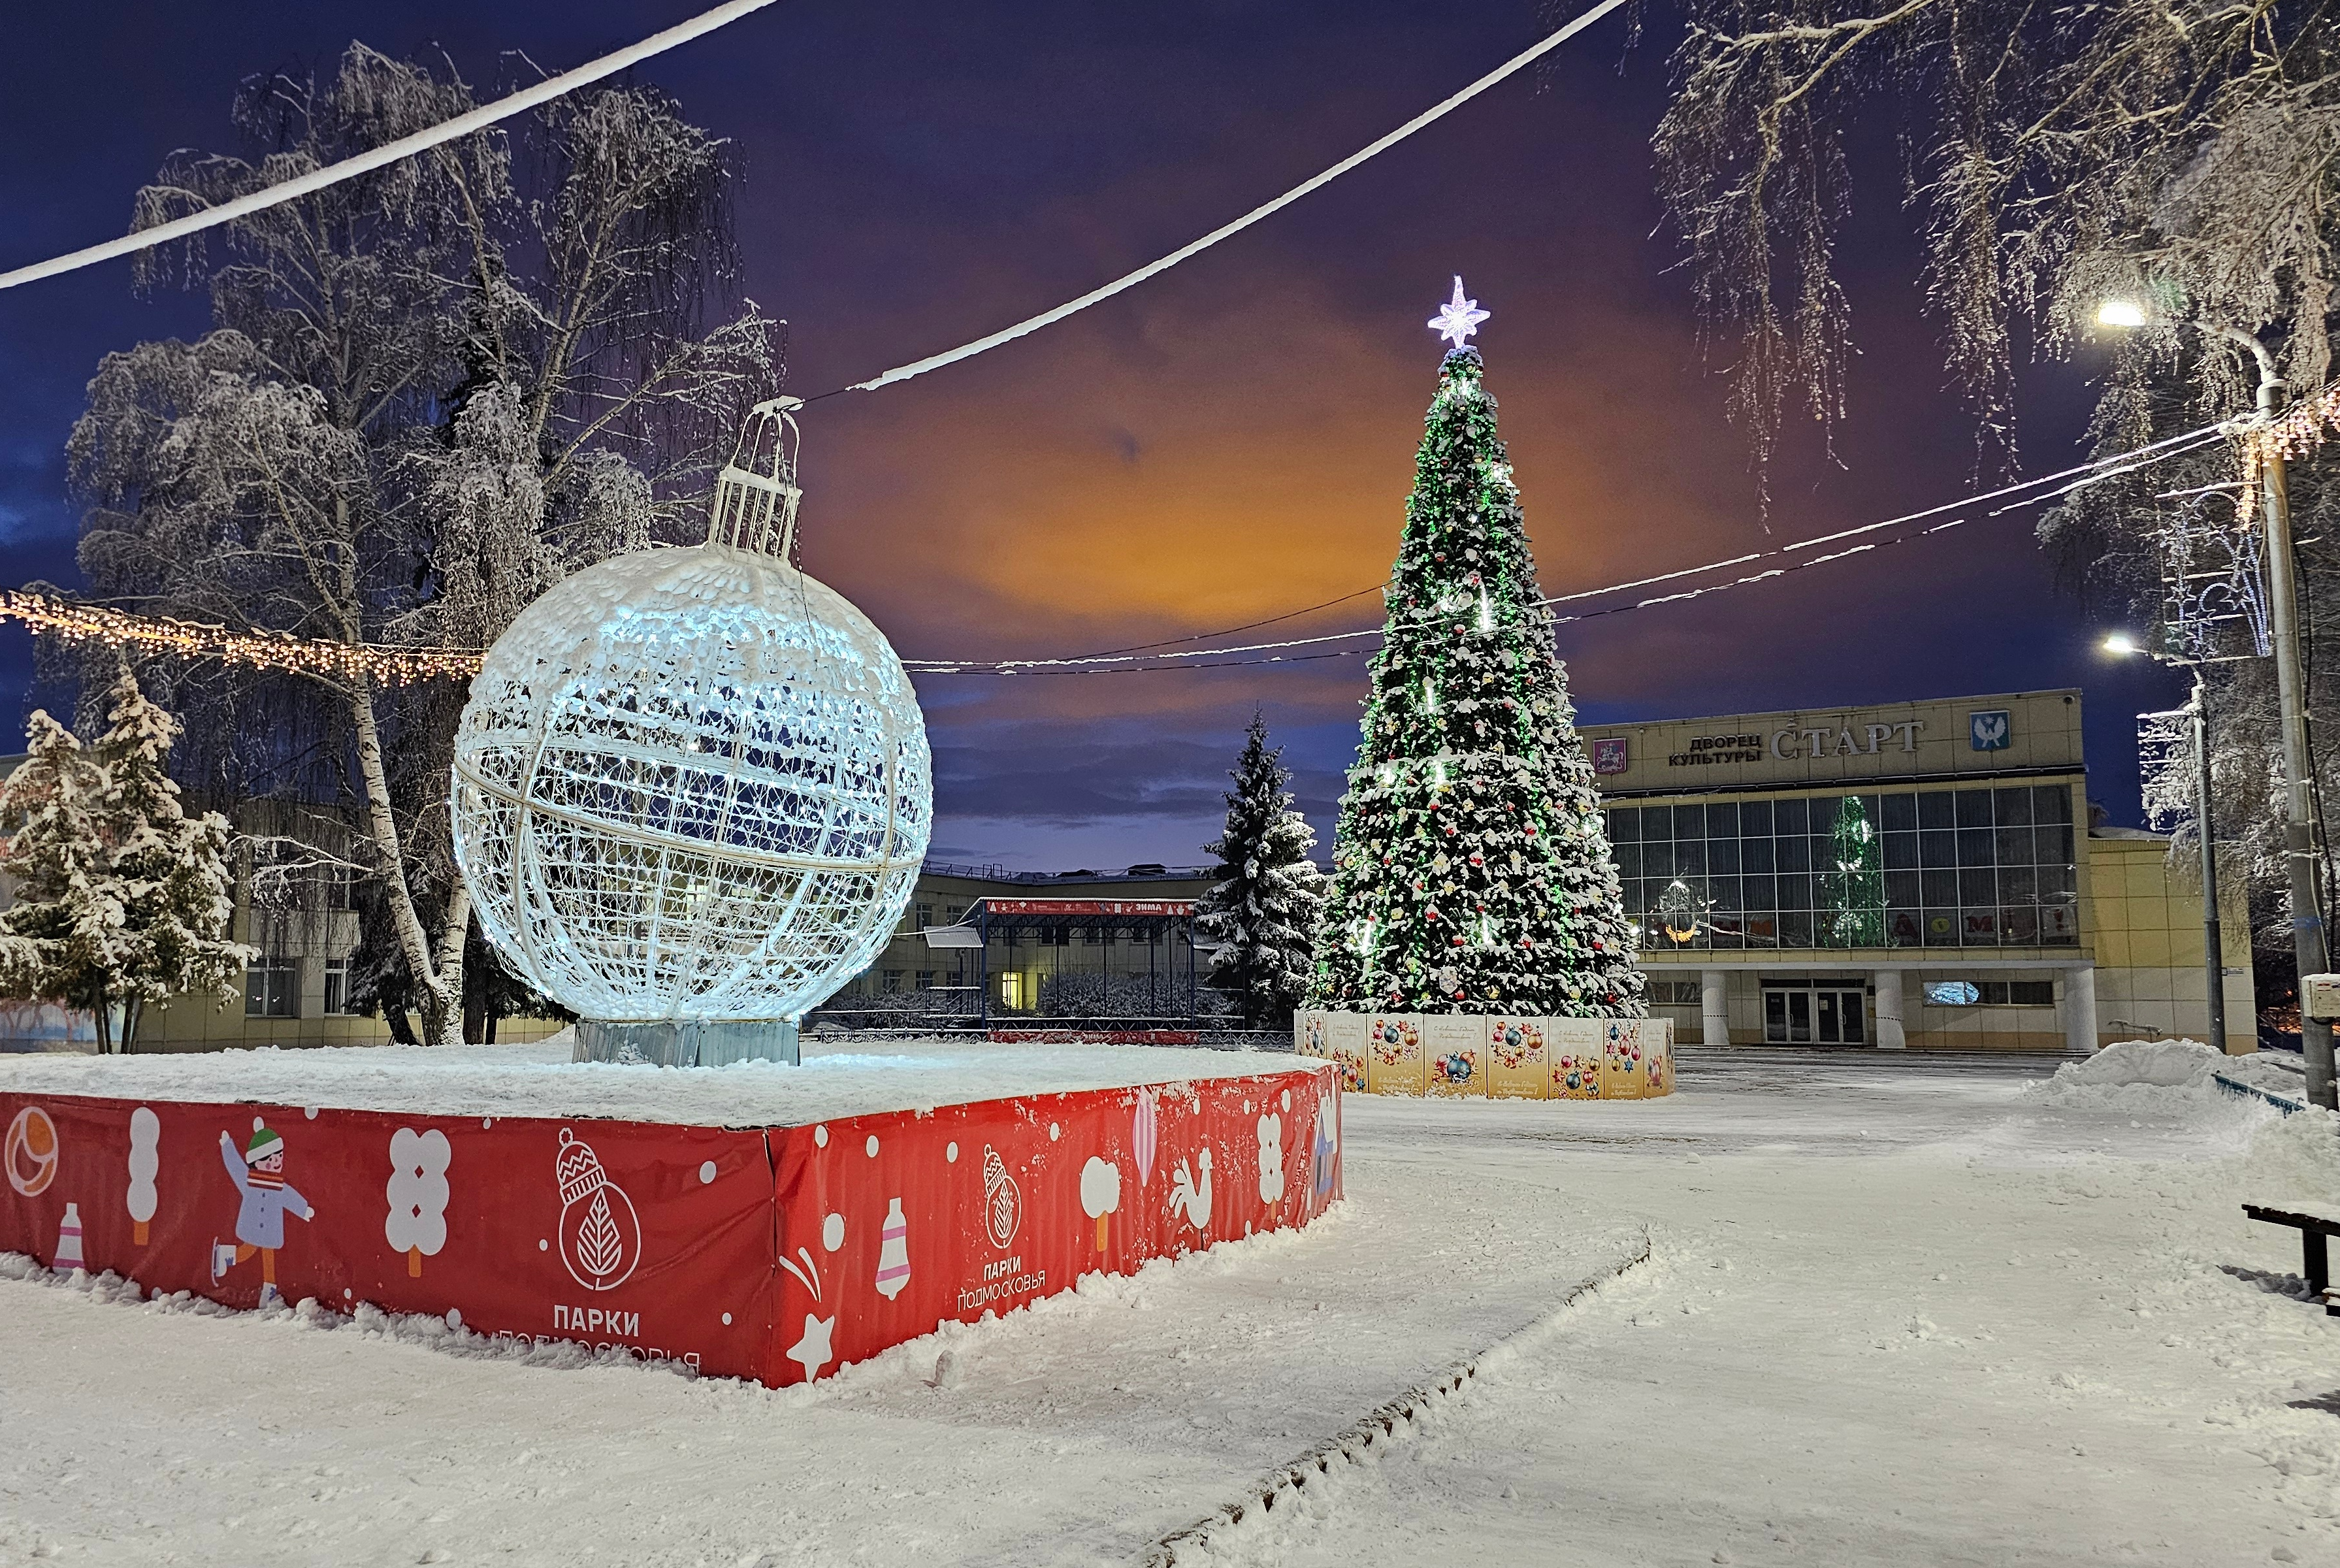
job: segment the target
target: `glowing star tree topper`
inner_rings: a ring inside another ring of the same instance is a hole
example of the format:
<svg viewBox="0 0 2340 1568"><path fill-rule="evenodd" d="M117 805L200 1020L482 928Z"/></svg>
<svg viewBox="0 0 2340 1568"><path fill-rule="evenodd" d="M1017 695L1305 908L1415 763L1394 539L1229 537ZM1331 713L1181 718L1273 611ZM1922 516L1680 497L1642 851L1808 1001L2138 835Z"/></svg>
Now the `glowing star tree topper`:
<svg viewBox="0 0 2340 1568"><path fill-rule="evenodd" d="M1465 297L1462 281L1458 273L1453 277L1453 294L1425 324L1460 349L1475 333L1479 323L1490 318L1491 313L1480 308L1476 300Z"/></svg>

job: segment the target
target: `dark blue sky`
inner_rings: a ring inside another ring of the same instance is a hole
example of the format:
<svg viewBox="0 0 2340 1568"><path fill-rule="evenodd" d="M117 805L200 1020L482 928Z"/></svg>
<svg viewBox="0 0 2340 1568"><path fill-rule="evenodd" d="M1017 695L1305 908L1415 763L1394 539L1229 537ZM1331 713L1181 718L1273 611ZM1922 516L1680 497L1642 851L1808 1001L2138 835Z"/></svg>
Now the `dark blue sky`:
<svg viewBox="0 0 2340 1568"><path fill-rule="evenodd" d="M1697 359L1686 283L1651 191L1647 138L1661 109L1673 19L1654 8L1635 51L1614 17L1562 50L1549 72L1515 80L1257 229L1079 319L922 382L825 402L806 422L807 564L868 610L907 656L1080 652L1246 621L1376 582L1387 571L1441 344L1421 325L1458 270L1493 317L1481 334L1549 593L1754 549L1764 540L1741 436L1722 419L1722 382ZM1522 48L1540 33L1538 0L1205 0L1173 8L994 0L855 5L795 0L655 62L643 72L738 150L749 293L791 323L791 390L818 392L1018 320L1184 243L1343 156ZM1607 720L2074 685L2086 688L2094 791L2122 822L2137 817L2133 713L2172 702L2176 685L2154 670L2107 666L2020 514L1754 590L1563 629L1561 643L1583 713ZM120 232L134 189L174 146L228 147L227 104L248 73L332 60L353 38L396 55L441 48L483 94L506 78L508 50L559 70L694 13L695 2L240 0L240 4L24 8L0 61L0 264L34 259ZM1262 703L1323 834L1353 742L1360 661L1188 673L923 682L937 756L938 855L1046 868L1198 859L1244 719ZM1867 170L1845 248L1859 340L1837 467L1796 432L1774 478L1780 538L1827 531L1950 499L1970 488L1973 422L1945 384L1891 167ZM0 294L0 577L70 581L74 524L60 451L98 356L141 339L203 331L200 296L135 298L122 263ZM2028 374L2022 438L2033 470L2070 462L2087 398L2086 361ZM22 720L30 642L0 630L0 723ZM1297 630L1336 630L1375 619L1354 605Z"/></svg>

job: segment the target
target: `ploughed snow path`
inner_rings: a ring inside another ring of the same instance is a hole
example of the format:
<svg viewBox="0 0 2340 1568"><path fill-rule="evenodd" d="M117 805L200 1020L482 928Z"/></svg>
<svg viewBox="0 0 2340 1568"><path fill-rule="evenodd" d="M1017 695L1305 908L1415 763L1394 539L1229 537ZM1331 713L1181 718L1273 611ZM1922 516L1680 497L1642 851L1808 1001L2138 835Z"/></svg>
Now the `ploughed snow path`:
<svg viewBox="0 0 2340 1568"><path fill-rule="evenodd" d="M1475 1385L1366 1464L1338 1467L1303 1499L1218 1532L1178 1560L1243 1563L2340 1563L2340 1323L2298 1299L2296 1238L2241 1218L2244 1197L2340 1199L2340 1126L2320 1115L2280 1118L2201 1085L2045 1084L2051 1063L1688 1051L1672 1100L1609 1105L1347 1100L1346 1205L1306 1233L1261 1237L902 1347L809 1390L772 1391L627 1365L509 1359L432 1325L214 1312L0 1265L0 1563L1124 1563L1453 1360L1532 1325L1566 1288L1651 1237L1653 1258L1492 1357Z"/></svg>

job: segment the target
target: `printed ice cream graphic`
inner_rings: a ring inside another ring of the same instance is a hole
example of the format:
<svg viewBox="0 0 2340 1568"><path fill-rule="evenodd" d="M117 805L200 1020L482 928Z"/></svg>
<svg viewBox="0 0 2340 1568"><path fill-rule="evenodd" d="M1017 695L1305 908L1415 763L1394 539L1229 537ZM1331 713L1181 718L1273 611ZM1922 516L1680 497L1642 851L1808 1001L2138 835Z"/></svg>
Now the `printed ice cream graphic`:
<svg viewBox="0 0 2340 1568"><path fill-rule="evenodd" d="M84 1265L83 1245L83 1226L76 1202L68 1201L61 1225L59 1237L52 1266L58 1271L81 1270Z"/></svg>
<svg viewBox="0 0 2340 1568"><path fill-rule="evenodd" d="M983 1170L986 1231L995 1247L1005 1248L1012 1243L1021 1223L1020 1190L1006 1171L1000 1157L987 1144L984 1149Z"/></svg>
<svg viewBox="0 0 2340 1568"><path fill-rule="evenodd" d="M284 1140L260 1117L253 1117L252 1136L240 1156L230 1133L222 1131L220 1144L223 1161L241 1196L233 1244L213 1243L212 1275L214 1284L257 1252L261 1257L263 1285L259 1301L263 1306L280 1300L275 1272L276 1254L284 1242L284 1218L288 1213L305 1221L314 1219L315 1209L285 1178L286 1151Z"/></svg>
<svg viewBox="0 0 2340 1568"><path fill-rule="evenodd" d="M48 1115L38 1106L26 1106L12 1119L0 1149L0 1160L4 1160L7 1180L15 1192L28 1197L40 1196L53 1182L57 1169L59 1141L55 1127Z"/></svg>
<svg viewBox="0 0 2340 1568"><path fill-rule="evenodd" d="M155 1181L159 1169L159 1119L150 1107L140 1106L133 1111L129 1123L130 1150L127 1159L129 1180L125 1196L125 1206L133 1223L133 1243L139 1246L148 1245L151 1222L157 1211L159 1197Z"/></svg>
<svg viewBox="0 0 2340 1568"><path fill-rule="evenodd" d="M1196 1161L1202 1176L1198 1186L1185 1160L1181 1159L1173 1170L1173 1188L1166 1206L1171 1213L1183 1213L1198 1234L1207 1230L1213 1207L1212 1150L1205 1145L1200 1151Z"/></svg>
<svg viewBox="0 0 2340 1568"><path fill-rule="evenodd" d="M1141 1189L1148 1182L1157 1146L1158 1108L1155 1091L1144 1088L1136 1096L1134 1116L1132 1150L1136 1164Z"/></svg>
<svg viewBox="0 0 2340 1568"><path fill-rule="evenodd" d="M1285 1189L1282 1142L1283 1121L1281 1116L1270 1114L1259 1117L1256 1129L1259 1141L1259 1194L1262 1204L1272 1207L1282 1200Z"/></svg>
<svg viewBox="0 0 2340 1568"><path fill-rule="evenodd" d="M838 1315L833 1314L825 1319L809 1313L805 1315L803 1331L797 1344L784 1354L802 1366L807 1382L813 1380L832 1357L832 1336ZM801 1245L796 1250L803 1266L783 1255L779 1265L809 1291L816 1305L822 1304L822 1290L818 1266L808 1250ZM832 1214L824 1227L824 1245L833 1251L842 1239L841 1216ZM831 1229L838 1236L836 1244L828 1240Z"/></svg>
<svg viewBox="0 0 2340 1568"><path fill-rule="evenodd" d="M406 1253L409 1277L421 1277L422 1257L439 1254L448 1238L444 1210L451 1194L446 1175L452 1153L445 1133L434 1128L419 1133L402 1126L392 1135L389 1150L392 1168L385 1193L388 1207L384 1223L385 1238L393 1251Z"/></svg>
<svg viewBox="0 0 2340 1568"><path fill-rule="evenodd" d="M907 1225L900 1198L897 1196L891 1199L880 1233L881 1241L874 1287L890 1301L897 1297L909 1282L911 1271L907 1247Z"/></svg>
<svg viewBox="0 0 2340 1568"><path fill-rule="evenodd" d="M1102 1158L1092 1156L1085 1165L1080 1180L1080 1196L1084 1211L1096 1221L1096 1250L1103 1251L1106 1245L1109 1216L1117 1210L1120 1199L1121 1176L1117 1166Z"/></svg>
<svg viewBox="0 0 2340 1568"><path fill-rule="evenodd" d="M592 1149L565 1126L560 1132L555 1168L563 1207L559 1231L561 1256L572 1277L590 1290L609 1290L625 1282L640 1260L641 1242L638 1217L628 1196L608 1176Z"/></svg>

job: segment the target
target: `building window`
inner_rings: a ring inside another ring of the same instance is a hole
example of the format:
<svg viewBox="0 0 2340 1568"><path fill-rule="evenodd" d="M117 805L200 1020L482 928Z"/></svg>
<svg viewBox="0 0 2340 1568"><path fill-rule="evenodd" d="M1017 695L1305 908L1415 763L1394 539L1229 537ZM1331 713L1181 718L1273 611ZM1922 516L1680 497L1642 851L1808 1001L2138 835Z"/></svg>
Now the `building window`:
<svg viewBox="0 0 2340 1568"><path fill-rule="evenodd" d="M352 868L343 864L332 864L321 868L319 874L322 886L323 905L328 911L345 911L353 908Z"/></svg>
<svg viewBox="0 0 2340 1568"><path fill-rule="evenodd" d="M1618 807L1604 815L1629 912L1640 918L1646 948L1944 948L2072 947L2078 939L2075 829L2069 786L2047 785L1738 801L1696 806ZM1847 857L1847 836L1865 823L1869 844L1859 857Z"/></svg>
<svg viewBox="0 0 2340 1568"><path fill-rule="evenodd" d="M332 958L323 962L323 991L322 1012L330 1016L347 1016L351 1010L349 1004L349 958Z"/></svg>
<svg viewBox="0 0 2340 1568"><path fill-rule="evenodd" d="M888 968L884 971L884 990L888 993L899 992L906 972L898 968Z"/></svg>
<svg viewBox="0 0 2340 1568"><path fill-rule="evenodd" d="M1000 993L1002 1005L1006 1008L1020 1010L1024 1005L1024 994L1023 977L1019 972L1010 971L1001 976Z"/></svg>
<svg viewBox="0 0 2340 1568"><path fill-rule="evenodd" d="M921 902L915 905L915 928L922 931L930 928L933 922L934 906L930 903Z"/></svg>
<svg viewBox="0 0 2340 1568"><path fill-rule="evenodd" d="M1670 1006L1700 1006L1702 1001L1701 982L1661 979L1653 979L1648 982L1649 1000L1652 1005Z"/></svg>
<svg viewBox="0 0 2340 1568"><path fill-rule="evenodd" d="M298 1016L298 968L293 958L280 957L266 957L253 964L246 972L246 1016L250 1017L292 1018Z"/></svg>
<svg viewBox="0 0 2340 1568"><path fill-rule="evenodd" d="M921 990L932 989L935 983L935 971L927 968L917 971L917 987Z"/></svg>
<svg viewBox="0 0 2340 1568"><path fill-rule="evenodd" d="M1928 982L1924 987L1928 1005L1946 1007L1999 1006L2046 1007L2055 1006L2053 981L1956 980Z"/></svg>

